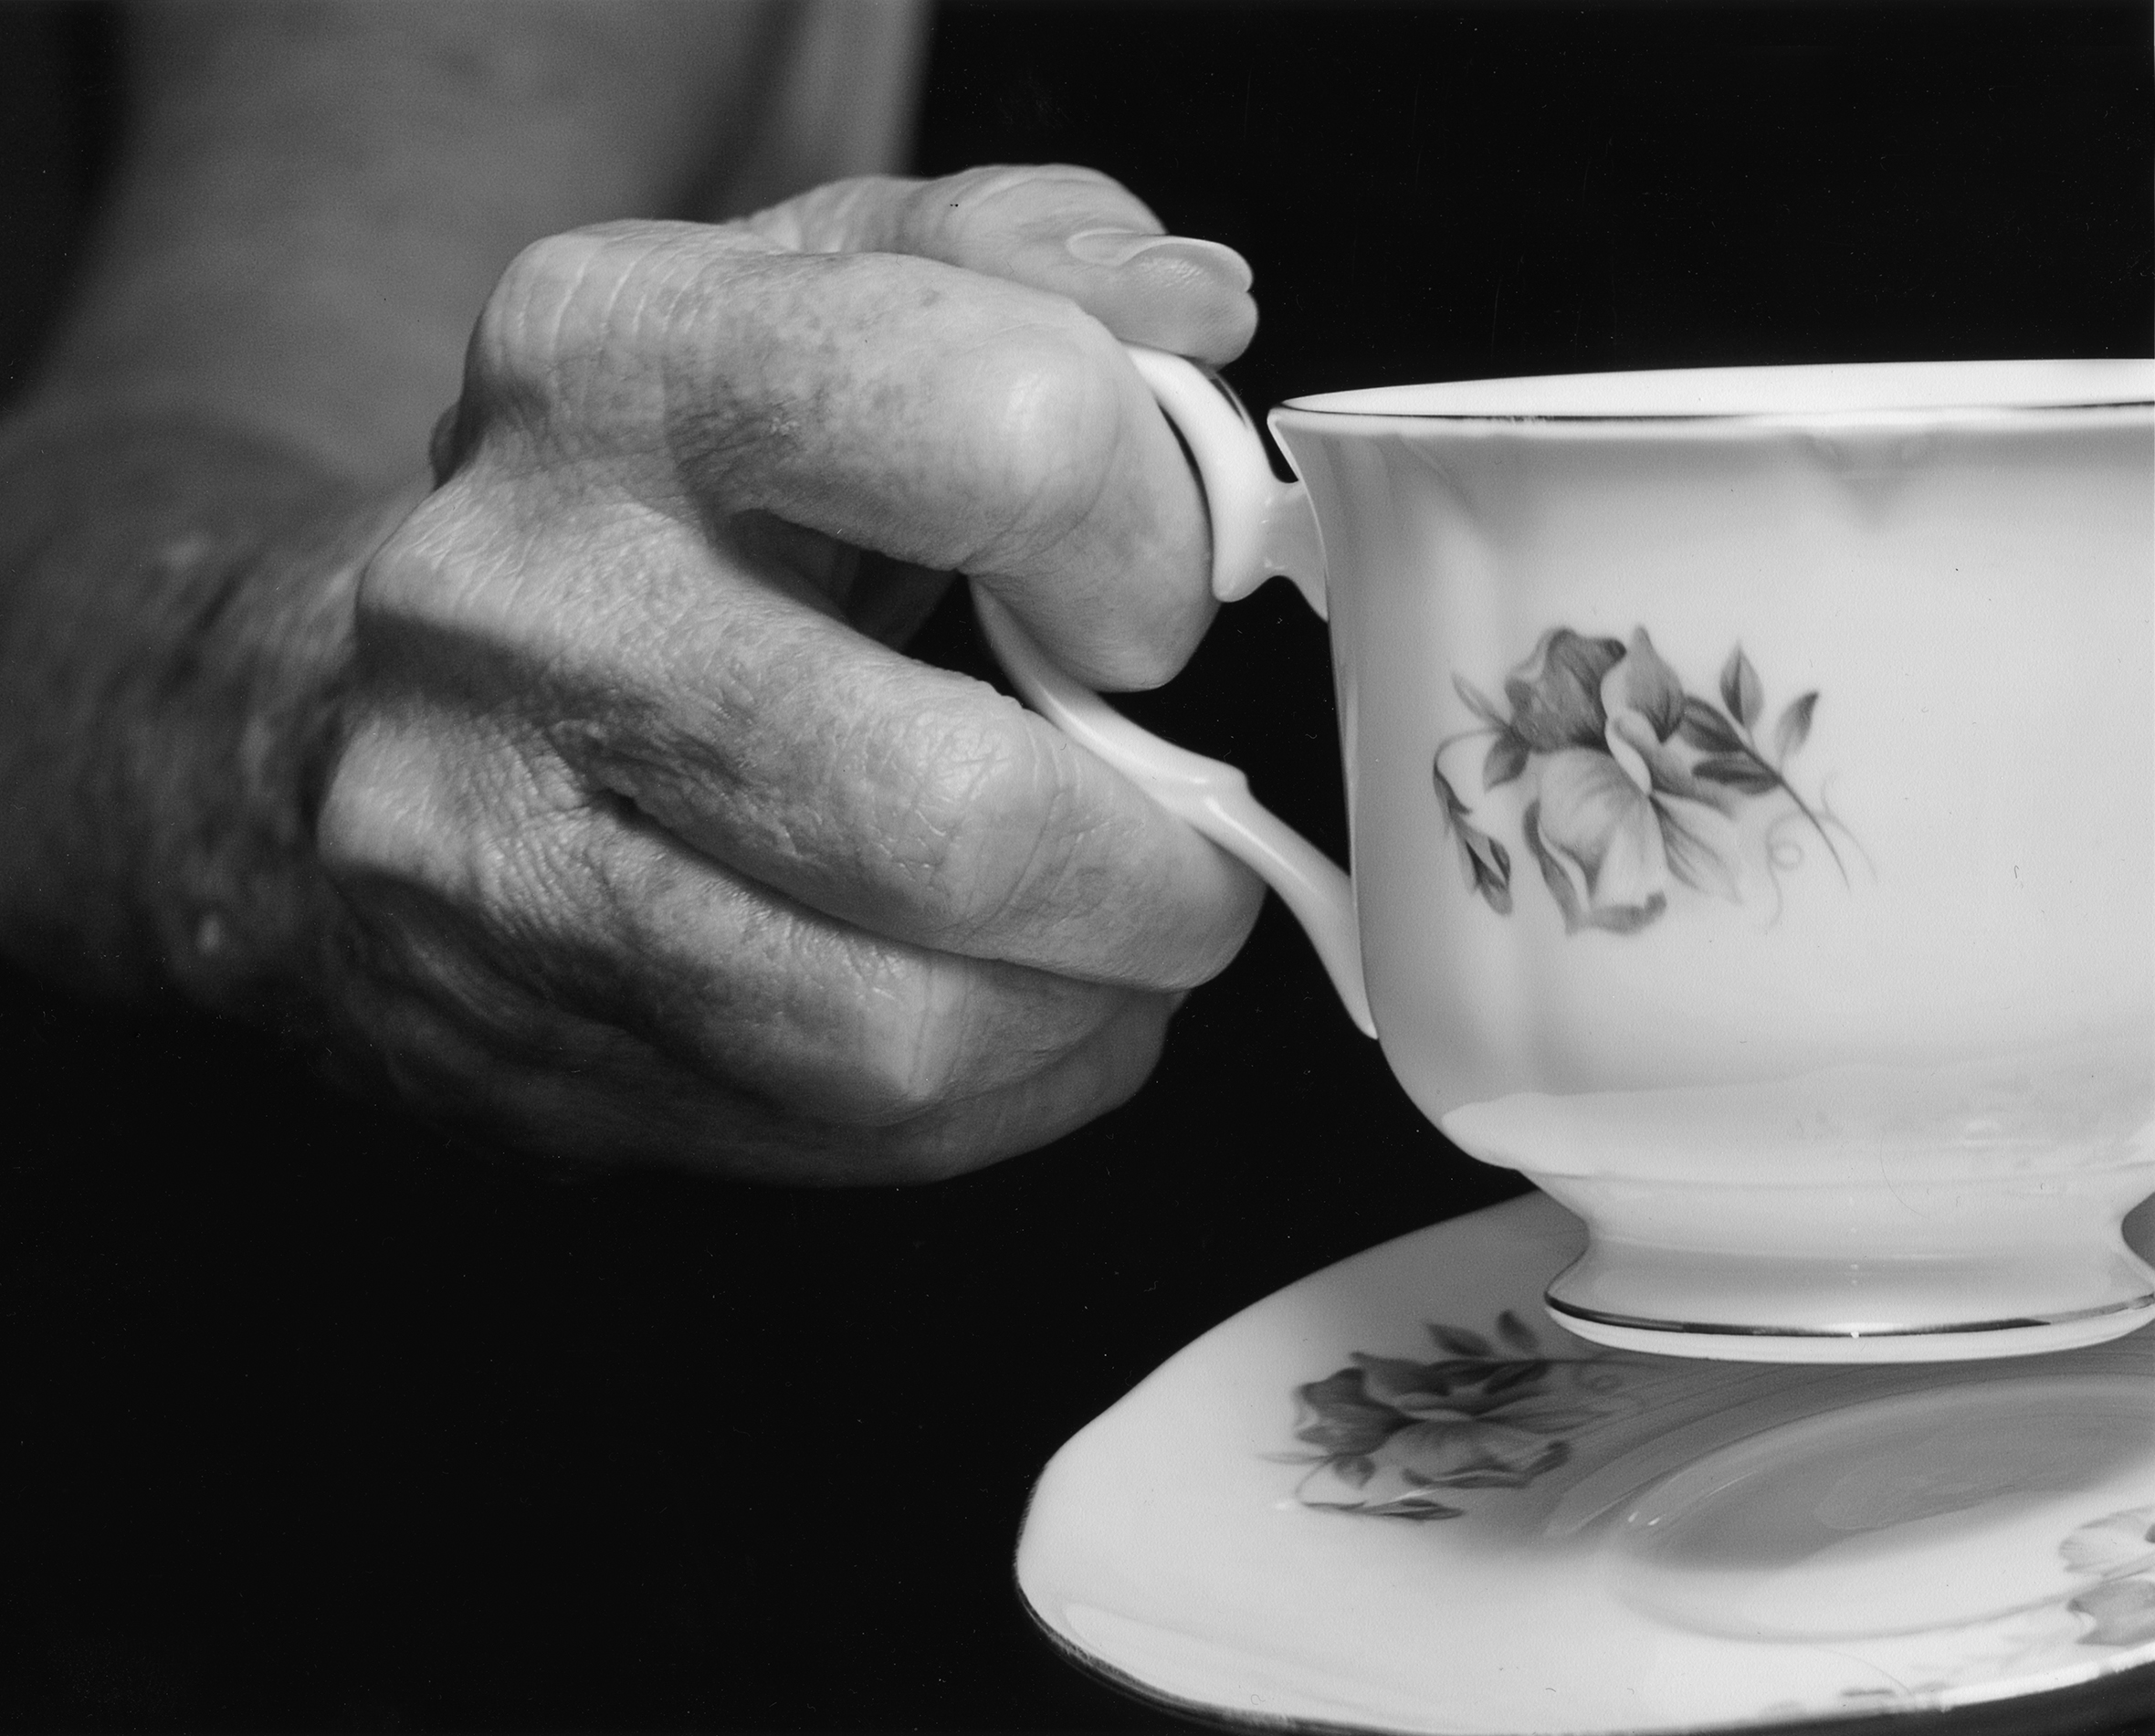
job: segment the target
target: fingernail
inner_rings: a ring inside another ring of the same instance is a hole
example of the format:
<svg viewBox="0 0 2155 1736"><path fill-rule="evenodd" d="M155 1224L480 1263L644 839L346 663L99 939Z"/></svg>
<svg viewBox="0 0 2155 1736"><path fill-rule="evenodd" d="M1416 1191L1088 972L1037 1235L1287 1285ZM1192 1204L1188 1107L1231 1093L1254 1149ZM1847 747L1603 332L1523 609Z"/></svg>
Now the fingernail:
<svg viewBox="0 0 2155 1736"><path fill-rule="evenodd" d="M1236 251L1222 244L1200 238L1108 228L1098 228L1073 233L1065 243L1070 255L1084 264L1110 268L1125 267L1141 256L1183 264L1230 281L1235 289L1247 289L1254 279L1250 266Z"/></svg>

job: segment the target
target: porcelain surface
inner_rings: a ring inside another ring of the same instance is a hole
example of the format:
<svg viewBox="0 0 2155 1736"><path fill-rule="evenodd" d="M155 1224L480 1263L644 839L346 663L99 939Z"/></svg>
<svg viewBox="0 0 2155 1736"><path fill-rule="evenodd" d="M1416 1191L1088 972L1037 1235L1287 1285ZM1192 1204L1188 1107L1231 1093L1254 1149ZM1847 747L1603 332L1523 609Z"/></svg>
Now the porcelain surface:
<svg viewBox="0 0 2155 1736"><path fill-rule="evenodd" d="M1564 1333L1539 1308L1541 1287L1581 1251L1581 1226L1548 1198L1532 1195L1396 1240L1301 1280L1189 1345L1065 1447L1041 1478L1018 1548L1018 1584L1036 1620L1078 1660L1133 1690L1218 1722L1456 1736L1598 1736L1769 1728L2024 1700L2034 1721L2046 1694L2155 1683L2155 1330L2072 1352L1950 1367L1803 1368L1689 1362L1610 1350Z"/></svg>
<svg viewBox="0 0 2155 1736"><path fill-rule="evenodd" d="M1593 1248L1551 1291L1574 1329L1607 1343L1711 1359L1887 1362L2010 1355L2119 1335L2155 1317L2155 1273L2118 1239L2119 1220L2155 1185L2155 363L2084 362L1687 371L1400 388L1301 401L1270 418L1300 481L1277 482L1253 434L1208 387L1147 372L1197 457L1213 514L1223 596L1286 571L1329 613L1350 815L1351 879L1307 864L1231 772L1104 726L1087 740L1271 879L1309 927L1344 996L1418 1106L1464 1151L1523 1172L1588 1221ZM1046 684L1026 691L1076 733L1084 724Z"/></svg>

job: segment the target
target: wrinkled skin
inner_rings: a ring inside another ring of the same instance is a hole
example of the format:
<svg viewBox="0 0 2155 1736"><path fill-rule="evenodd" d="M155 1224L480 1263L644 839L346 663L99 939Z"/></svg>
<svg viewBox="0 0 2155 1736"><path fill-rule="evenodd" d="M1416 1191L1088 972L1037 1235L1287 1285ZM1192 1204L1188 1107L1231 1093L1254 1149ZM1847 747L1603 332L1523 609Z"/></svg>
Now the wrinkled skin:
<svg viewBox="0 0 2155 1736"><path fill-rule="evenodd" d="M424 1093L486 1096L511 1123L589 1141L708 1145L728 1165L819 1176L937 1174L1038 1144L1128 1096L1151 1069L1176 994L1219 971L1247 931L1256 894L1246 873L1032 715L978 683L915 663L886 645L953 571L1005 596L1073 670L1108 687L1152 685L1178 668L1209 620L1203 508L1172 433L1088 300L1126 331L1223 354L1248 330L1236 261L1223 250L1173 245L1122 271L1086 268L1059 244L1067 232L1157 226L1104 177L1061 170L985 172L930 186L885 180L836 186L743 226L612 224L538 243L504 277L477 330L462 402L436 440L442 483L368 561L358 591L360 676L318 823L321 858L371 936L383 989L373 1029ZM1164 331L1145 309L1182 303L1190 329Z"/></svg>
<svg viewBox="0 0 2155 1736"><path fill-rule="evenodd" d="M1203 505L1181 451L1117 341L1226 361L1255 329L1247 268L1223 247L1172 237L1130 192L1083 168L983 169L932 184L851 174L730 225L608 219L689 205L715 152L741 153L791 13L634 0L396 6L210 0L136 14L130 82L140 98L99 247L40 381L0 435L0 949L90 992L180 994L281 1029L316 1063L511 1143L797 1181L884 1182L944 1175L1039 1145L1128 1098L1152 1068L1172 1007L1235 952L1259 898L1245 871L1011 700L899 648L955 573L992 590L1075 673L1108 688L1151 685L1176 670L1210 619Z"/></svg>

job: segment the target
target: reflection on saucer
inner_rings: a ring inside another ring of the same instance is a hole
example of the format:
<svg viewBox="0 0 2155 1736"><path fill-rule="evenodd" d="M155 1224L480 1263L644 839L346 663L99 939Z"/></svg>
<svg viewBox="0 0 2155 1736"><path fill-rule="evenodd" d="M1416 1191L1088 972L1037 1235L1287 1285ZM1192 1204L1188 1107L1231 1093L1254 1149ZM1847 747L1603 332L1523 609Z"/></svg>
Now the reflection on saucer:
<svg viewBox="0 0 2155 1736"><path fill-rule="evenodd" d="M1857 1368L1706 1362L1608 1350L1569 1336L1538 1310L1540 1287L1577 1251L1578 1226L1547 1198L1533 1195L1391 1243L1299 1282L1207 1333L1069 1443L1043 1477L1020 1544L1020 1587L1042 1625L1085 1664L1195 1716L1360 1731L1645 1736L1964 1706L2060 1691L2130 1691L2155 1672L2155 1328L2076 1351L1976 1363Z"/></svg>
<svg viewBox="0 0 2155 1736"><path fill-rule="evenodd" d="M2066 1544L2155 1499L2155 1389L2144 1378L2108 1377L1973 1382L1880 1400L1777 1427L1711 1451L1655 1486L1627 1509L1611 1537L1618 1593L1645 1609L1705 1633L1748 1638L1847 1640L1960 1626L2072 1602L2094 1583Z"/></svg>

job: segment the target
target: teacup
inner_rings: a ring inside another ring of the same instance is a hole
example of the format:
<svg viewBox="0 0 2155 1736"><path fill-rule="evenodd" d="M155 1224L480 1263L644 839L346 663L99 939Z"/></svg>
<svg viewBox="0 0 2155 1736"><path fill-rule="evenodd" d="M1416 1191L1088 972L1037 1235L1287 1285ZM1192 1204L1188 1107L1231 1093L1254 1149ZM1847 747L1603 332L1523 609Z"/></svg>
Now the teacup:
<svg viewBox="0 0 2155 1736"><path fill-rule="evenodd" d="M2155 1273L2124 1246L2120 1219L2155 1188L2155 363L2134 361L1757 368L1473 382L1298 399L1268 418L1300 481L1279 482L1233 395L1182 361L1141 352L1139 365L1193 454L1213 517L1215 591L1230 599L1284 572L1330 619L1350 815L1352 879L1251 800L1239 772L1160 742L1051 666L988 598L980 606L998 655L1032 703L1266 877L1308 928L1343 999L1419 1107L1465 1152L1523 1172L1586 1222L1588 1250L1548 1289L1547 1307L1572 1332L1617 1347L1756 1361L1923 1361L2011 1354L2099 1341L2155 1318Z"/></svg>

